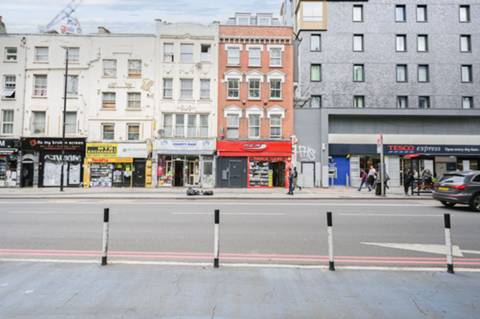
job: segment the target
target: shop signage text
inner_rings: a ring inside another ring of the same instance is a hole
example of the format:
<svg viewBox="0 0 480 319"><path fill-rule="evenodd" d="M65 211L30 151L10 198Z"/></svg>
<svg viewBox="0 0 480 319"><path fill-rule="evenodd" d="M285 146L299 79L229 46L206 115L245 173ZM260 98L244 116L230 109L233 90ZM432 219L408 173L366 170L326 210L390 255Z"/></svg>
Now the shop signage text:
<svg viewBox="0 0 480 319"><path fill-rule="evenodd" d="M82 162L82 158L81 155L66 154L64 157L64 161L67 162L75 163L76 162ZM44 160L47 161L58 162L62 162L62 155L56 154L47 154L44 156Z"/></svg>
<svg viewBox="0 0 480 319"><path fill-rule="evenodd" d="M215 140L168 140L159 140L155 141L155 150L164 152L167 151L209 151L213 152L215 149Z"/></svg>
<svg viewBox="0 0 480 319"><path fill-rule="evenodd" d="M464 155L480 155L480 146L470 145L414 145L409 144L405 145L384 145L385 154L390 155L398 155L421 154L426 154L439 155L446 154L453 155L457 154Z"/></svg>
<svg viewBox="0 0 480 319"><path fill-rule="evenodd" d="M20 141L19 140L7 139L0 139L0 148L19 148Z"/></svg>
<svg viewBox="0 0 480 319"><path fill-rule="evenodd" d="M253 143L243 144L243 150L251 152L261 152L267 149L267 144Z"/></svg>
<svg viewBox="0 0 480 319"><path fill-rule="evenodd" d="M117 157L118 149L118 144L112 143L88 143L87 145L86 152L86 156L89 157Z"/></svg>
<svg viewBox="0 0 480 319"><path fill-rule="evenodd" d="M29 151L61 151L63 148L63 143L61 138L26 138L22 140L22 149ZM84 152L85 148L85 139L70 139L65 139L65 150L68 151L80 152Z"/></svg>

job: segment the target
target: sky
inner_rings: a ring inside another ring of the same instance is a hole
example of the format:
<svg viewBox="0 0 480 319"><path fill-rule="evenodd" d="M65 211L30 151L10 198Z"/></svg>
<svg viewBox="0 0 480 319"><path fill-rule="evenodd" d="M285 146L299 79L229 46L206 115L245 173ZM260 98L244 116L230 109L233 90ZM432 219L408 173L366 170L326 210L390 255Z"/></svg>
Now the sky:
<svg viewBox="0 0 480 319"><path fill-rule="evenodd" d="M236 12L272 12L277 16L280 9L281 0L82 0L74 15L79 20L84 34L96 32L98 26L106 26L111 32L154 33L154 19L160 19L169 22L191 22L210 23L214 21L224 22ZM71 0L0 0L0 13L9 33L23 33L38 32L40 26L47 25Z"/></svg>

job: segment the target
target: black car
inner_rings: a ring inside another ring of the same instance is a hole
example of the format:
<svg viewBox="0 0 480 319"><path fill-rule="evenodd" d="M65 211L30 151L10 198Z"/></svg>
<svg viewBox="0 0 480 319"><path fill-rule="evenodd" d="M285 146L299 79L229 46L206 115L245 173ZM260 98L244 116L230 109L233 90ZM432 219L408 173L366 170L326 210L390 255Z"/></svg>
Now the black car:
<svg viewBox="0 0 480 319"><path fill-rule="evenodd" d="M439 182L435 184L433 192L433 198L439 201L447 207L452 207L458 204L462 204L469 205L474 211L480 211L480 171L467 171L463 172L458 172L446 174Z"/></svg>

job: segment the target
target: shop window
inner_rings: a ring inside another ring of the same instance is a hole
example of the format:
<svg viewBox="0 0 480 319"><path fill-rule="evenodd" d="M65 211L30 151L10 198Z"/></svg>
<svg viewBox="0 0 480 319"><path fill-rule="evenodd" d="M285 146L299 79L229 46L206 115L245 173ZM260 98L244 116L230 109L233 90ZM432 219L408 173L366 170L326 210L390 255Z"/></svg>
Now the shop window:
<svg viewBox="0 0 480 319"><path fill-rule="evenodd" d="M114 124L107 123L109 124L102 124L102 139L105 140L113 140L115 139L115 135Z"/></svg>
<svg viewBox="0 0 480 319"><path fill-rule="evenodd" d="M274 114L270 116L270 137L274 139L280 139L282 136L282 116L279 114Z"/></svg>
<svg viewBox="0 0 480 319"><path fill-rule="evenodd" d="M228 79L227 86L228 84L228 90L227 94L229 99L238 99L239 97L239 79Z"/></svg>
<svg viewBox="0 0 480 319"><path fill-rule="evenodd" d="M78 75L69 75L67 78L67 95L71 97L76 97L78 94Z"/></svg>
<svg viewBox="0 0 480 319"><path fill-rule="evenodd" d="M8 62L16 62L17 60L17 48L15 47L5 47L5 61Z"/></svg>
<svg viewBox="0 0 480 319"><path fill-rule="evenodd" d="M228 114L227 117L227 135L226 137L230 139L238 139L239 137L239 115L237 114Z"/></svg>
<svg viewBox="0 0 480 319"><path fill-rule="evenodd" d="M252 67L257 67L261 66L261 48L259 47L255 47L253 48L249 48L248 54L249 56L249 66Z"/></svg>
<svg viewBox="0 0 480 319"><path fill-rule="evenodd" d="M103 92L102 95L102 108L105 109L115 109L116 107L116 93L114 92Z"/></svg>
<svg viewBox="0 0 480 319"><path fill-rule="evenodd" d="M138 124L128 124L127 127L127 135L128 133L127 140L130 141L138 141L140 138L140 125Z"/></svg>
<svg viewBox="0 0 480 319"><path fill-rule="evenodd" d="M164 121L163 126L164 132L164 136L169 137L171 137L173 134L173 114L164 114L164 118L163 119Z"/></svg>
<svg viewBox="0 0 480 319"><path fill-rule="evenodd" d="M175 119L175 137L185 137L185 116L182 114L176 114Z"/></svg>
<svg viewBox="0 0 480 319"><path fill-rule="evenodd" d="M200 82L200 98L203 99L210 99L210 79L201 79Z"/></svg>
<svg viewBox="0 0 480 319"><path fill-rule="evenodd" d="M78 63L79 61L80 48L76 47L69 47L67 51L68 58L69 62L74 63Z"/></svg>
<svg viewBox="0 0 480 319"><path fill-rule="evenodd" d="M208 115L206 114L202 114L201 113L200 118L199 137L208 137Z"/></svg>
<svg viewBox="0 0 480 319"><path fill-rule="evenodd" d="M137 92L130 92L126 95L128 96L128 101L127 108L135 110L136 109L141 109L141 93Z"/></svg>
<svg viewBox="0 0 480 319"><path fill-rule="evenodd" d="M227 50L227 64L230 66L236 66L240 65L240 48L238 47L229 47Z"/></svg>
<svg viewBox="0 0 480 319"><path fill-rule="evenodd" d="M3 81L4 84L1 98L11 99L15 99L16 87L16 76L14 75L5 75Z"/></svg>
<svg viewBox="0 0 480 319"><path fill-rule="evenodd" d="M280 48L270 48L269 52L270 54L270 67L281 67L282 65L282 49Z"/></svg>
<svg viewBox="0 0 480 319"><path fill-rule="evenodd" d="M270 99L282 99L282 81L279 79L271 79L270 82Z"/></svg>
<svg viewBox="0 0 480 319"><path fill-rule="evenodd" d="M2 110L2 126L1 124L2 130L2 134L9 135L13 134L14 120L14 110Z"/></svg>
<svg viewBox="0 0 480 319"><path fill-rule="evenodd" d="M211 44L202 44L201 47L201 61L210 61Z"/></svg>
<svg viewBox="0 0 480 319"><path fill-rule="evenodd" d="M187 137L197 137L197 115L195 114L188 114L187 117Z"/></svg>
<svg viewBox="0 0 480 319"><path fill-rule="evenodd" d="M68 134L76 134L77 132L77 112L66 112L65 117L65 133Z"/></svg>
<svg viewBox="0 0 480 319"><path fill-rule="evenodd" d="M249 99L260 99L260 79L250 79L248 80L249 90Z"/></svg>
<svg viewBox="0 0 480 319"><path fill-rule="evenodd" d="M33 96L36 97L46 97L47 95L47 75L34 75L34 83Z"/></svg>
<svg viewBox="0 0 480 319"><path fill-rule="evenodd" d="M46 120L46 112L44 111L33 111L32 114L32 133L35 134L45 134Z"/></svg>
<svg viewBox="0 0 480 319"><path fill-rule="evenodd" d="M169 78L164 78L163 81L163 98L166 99L172 99L173 95L173 79Z"/></svg>
<svg viewBox="0 0 480 319"><path fill-rule="evenodd" d="M249 138L259 138L260 136L260 115L258 114L251 114L248 116L249 134Z"/></svg>
<svg viewBox="0 0 480 319"><path fill-rule="evenodd" d="M130 60L129 58L128 63L128 77L133 78L141 78L142 74L142 61L140 60Z"/></svg>
<svg viewBox="0 0 480 319"><path fill-rule="evenodd" d="M34 52L35 56L34 57L34 61L37 62L48 62L48 59L49 51L48 47L35 47Z"/></svg>
<svg viewBox="0 0 480 319"><path fill-rule="evenodd" d="M174 62L174 44L172 43L164 43L163 48L163 62L172 63Z"/></svg>
<svg viewBox="0 0 480 319"><path fill-rule="evenodd" d="M113 59L104 59L103 62L103 76L106 77L115 78L117 74L117 60Z"/></svg>
<svg viewBox="0 0 480 319"><path fill-rule="evenodd" d="M193 63L194 61L194 45L192 44L181 44L180 49L181 56L180 57L180 62L183 63Z"/></svg>
<svg viewBox="0 0 480 319"><path fill-rule="evenodd" d="M182 99L186 99L190 100L193 99L193 79L181 79L181 92L180 96Z"/></svg>

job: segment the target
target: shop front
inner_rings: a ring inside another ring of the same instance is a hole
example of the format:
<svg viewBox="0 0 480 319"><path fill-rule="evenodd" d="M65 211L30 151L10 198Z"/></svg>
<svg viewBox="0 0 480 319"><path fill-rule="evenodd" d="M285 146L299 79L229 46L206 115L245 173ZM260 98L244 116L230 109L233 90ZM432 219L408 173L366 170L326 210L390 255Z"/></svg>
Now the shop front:
<svg viewBox="0 0 480 319"><path fill-rule="evenodd" d="M147 145L143 143L87 143L85 163L85 187L147 187L151 182L148 177L151 176L151 161L148 157Z"/></svg>
<svg viewBox="0 0 480 319"><path fill-rule="evenodd" d="M215 179L214 156L216 143L214 139L196 140L180 140L162 139L155 141L153 150L154 166L157 187L191 187L195 186L207 188L215 187Z"/></svg>
<svg viewBox="0 0 480 319"><path fill-rule="evenodd" d="M21 143L19 139L0 139L0 187L20 187L20 166L18 160L19 155L19 151Z"/></svg>
<svg viewBox="0 0 480 319"><path fill-rule="evenodd" d="M66 138L64 146L61 138L24 138L22 141L22 152L21 187L30 187L34 186L43 187L59 187L61 183L62 167L63 165L63 173L64 179L62 184L66 187L80 187L82 184L82 165L85 154L85 139L81 138ZM61 155L64 149L64 156Z"/></svg>
<svg viewBox="0 0 480 319"><path fill-rule="evenodd" d="M292 150L292 143L281 141L276 142L270 141L217 141L217 187L234 188L261 188L288 187L288 170L291 166Z"/></svg>

